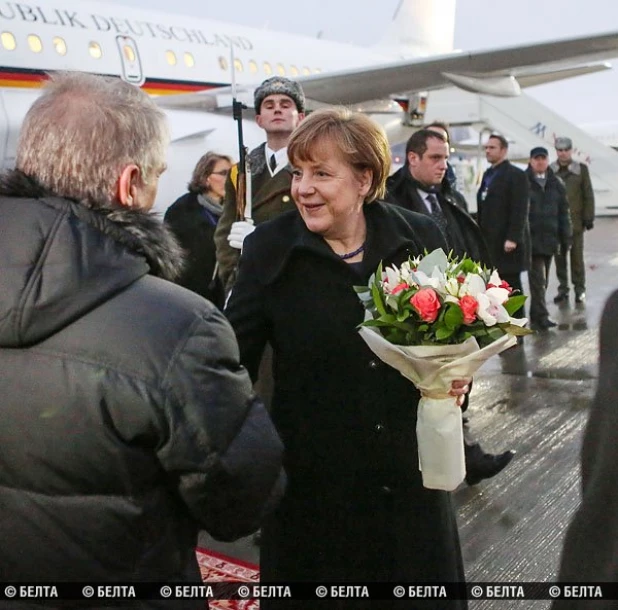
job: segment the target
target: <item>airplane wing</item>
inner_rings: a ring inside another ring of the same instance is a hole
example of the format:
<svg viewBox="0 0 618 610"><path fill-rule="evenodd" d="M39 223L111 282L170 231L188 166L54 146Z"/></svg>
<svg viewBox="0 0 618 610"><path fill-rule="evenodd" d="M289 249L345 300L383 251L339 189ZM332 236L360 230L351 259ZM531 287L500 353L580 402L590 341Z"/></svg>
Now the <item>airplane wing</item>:
<svg viewBox="0 0 618 610"><path fill-rule="evenodd" d="M312 76L302 80L302 85L307 97L323 103L338 104L353 104L370 99L380 99L397 92L420 91L443 88L454 84L461 86L456 77L468 80L469 85L478 85L478 93L487 93L483 89L484 81L489 80L494 83L502 79L505 84L506 97L518 93L511 89L509 94L508 78L524 77L531 72L538 72L540 67L549 72L555 69L561 69L595 61L602 61L618 55L618 32L608 34L476 52L461 52L435 57L401 61L386 65L373 66L359 70L351 70Z"/></svg>
<svg viewBox="0 0 618 610"><path fill-rule="evenodd" d="M384 100L396 94L445 88L454 85L469 91L508 97L518 95L521 86L531 86L605 69L608 65L596 63L618 56L618 31L606 34L474 52L457 52L429 58L408 59L366 67L298 78L308 99L318 103L313 106L324 104L358 104L374 100ZM231 104L231 87L222 87L195 93L158 97L156 103L166 108L199 109L213 111L228 109ZM251 106L251 90L239 88L239 97L244 96Z"/></svg>

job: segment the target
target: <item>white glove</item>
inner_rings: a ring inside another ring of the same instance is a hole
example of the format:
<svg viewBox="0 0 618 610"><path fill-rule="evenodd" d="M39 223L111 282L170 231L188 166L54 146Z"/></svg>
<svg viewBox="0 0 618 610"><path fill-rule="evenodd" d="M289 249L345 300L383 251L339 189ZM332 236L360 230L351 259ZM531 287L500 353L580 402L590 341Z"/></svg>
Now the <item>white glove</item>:
<svg viewBox="0 0 618 610"><path fill-rule="evenodd" d="M247 235L251 234L256 229L252 222L246 221L237 221L232 224L230 232L227 239L231 247L242 250L243 242Z"/></svg>

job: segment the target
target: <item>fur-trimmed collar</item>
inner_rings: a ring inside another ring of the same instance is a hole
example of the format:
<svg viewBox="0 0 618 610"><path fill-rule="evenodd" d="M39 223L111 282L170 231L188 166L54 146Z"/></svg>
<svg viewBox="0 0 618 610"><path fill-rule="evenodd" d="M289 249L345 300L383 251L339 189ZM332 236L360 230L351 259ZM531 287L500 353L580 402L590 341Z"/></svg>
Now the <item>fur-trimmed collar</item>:
<svg viewBox="0 0 618 610"><path fill-rule="evenodd" d="M184 263L183 252L172 233L154 213L124 207L110 202L76 201L70 200L72 211L82 220L123 245L131 251L144 257L149 265L151 274L172 281L179 277ZM10 170L0 174L0 196L38 199L59 198L44 187L35 179L18 170Z"/></svg>

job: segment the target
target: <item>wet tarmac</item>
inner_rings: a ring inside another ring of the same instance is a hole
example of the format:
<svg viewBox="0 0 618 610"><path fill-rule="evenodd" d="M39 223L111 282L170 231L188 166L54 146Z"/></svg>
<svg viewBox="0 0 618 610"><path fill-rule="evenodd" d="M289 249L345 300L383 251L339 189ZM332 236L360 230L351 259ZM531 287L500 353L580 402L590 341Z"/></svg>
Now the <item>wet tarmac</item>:
<svg viewBox="0 0 618 610"><path fill-rule="evenodd" d="M585 253L587 272L586 304L574 305L572 292L570 304L553 305L557 287L553 269L547 294L551 318L558 323L557 328L524 338L524 345L513 348L490 361L477 373L470 401L468 432L488 452L497 453L509 449L516 450L515 458L502 473L473 487L461 486L455 494L467 580L479 582L522 582L555 580L565 530L580 500L579 453L589 405L596 387L598 352L598 327L605 300L618 286L618 218L598 218L594 229L586 234ZM249 538L230 545L214 543L204 533L199 541L202 545L248 561L259 563L259 550ZM550 601L470 601L470 610L546 609Z"/></svg>

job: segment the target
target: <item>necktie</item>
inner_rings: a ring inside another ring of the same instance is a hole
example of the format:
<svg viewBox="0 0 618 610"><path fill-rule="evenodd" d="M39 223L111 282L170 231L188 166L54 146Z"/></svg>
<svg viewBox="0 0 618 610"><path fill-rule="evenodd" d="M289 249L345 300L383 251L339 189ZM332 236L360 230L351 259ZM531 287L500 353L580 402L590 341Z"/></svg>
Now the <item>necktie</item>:
<svg viewBox="0 0 618 610"><path fill-rule="evenodd" d="M274 173L277 167L277 162L275 154L272 154L269 161L269 166L272 173Z"/></svg>
<svg viewBox="0 0 618 610"><path fill-rule="evenodd" d="M447 221L441 208L436 195L432 193L428 193L426 197L426 201L430 204L431 212L431 216L438 225L444 236L446 240L448 235L447 228Z"/></svg>

